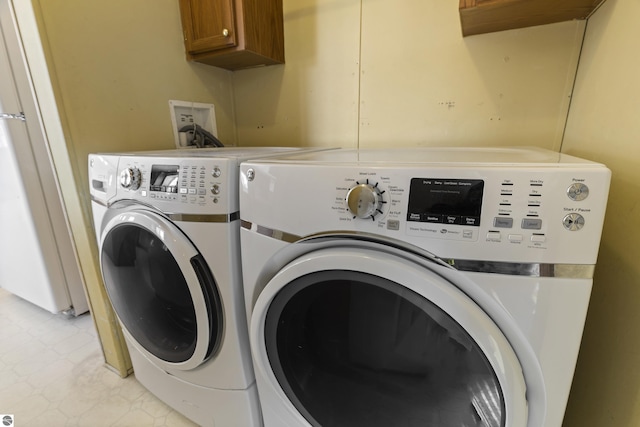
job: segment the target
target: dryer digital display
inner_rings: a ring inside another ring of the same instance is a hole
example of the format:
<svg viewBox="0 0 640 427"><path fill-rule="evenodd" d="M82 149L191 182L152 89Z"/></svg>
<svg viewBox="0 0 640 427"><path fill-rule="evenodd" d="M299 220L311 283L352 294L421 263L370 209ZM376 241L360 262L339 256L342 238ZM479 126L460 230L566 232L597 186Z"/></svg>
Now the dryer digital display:
<svg viewBox="0 0 640 427"><path fill-rule="evenodd" d="M175 165L153 165L151 170L150 191L154 191L172 193L178 193L179 170L179 166Z"/></svg>
<svg viewBox="0 0 640 427"><path fill-rule="evenodd" d="M448 224L453 225L480 226L484 180L462 179L416 178L411 178L407 217L408 221Z"/></svg>

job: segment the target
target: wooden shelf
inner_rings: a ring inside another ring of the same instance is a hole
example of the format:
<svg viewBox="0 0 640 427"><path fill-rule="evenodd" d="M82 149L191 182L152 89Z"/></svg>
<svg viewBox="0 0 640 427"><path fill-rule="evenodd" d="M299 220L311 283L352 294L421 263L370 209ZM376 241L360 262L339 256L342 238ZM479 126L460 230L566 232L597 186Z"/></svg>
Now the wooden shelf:
<svg viewBox="0 0 640 427"><path fill-rule="evenodd" d="M533 26L578 19L585 19L605 0L460 0L459 9L463 36L467 36Z"/></svg>

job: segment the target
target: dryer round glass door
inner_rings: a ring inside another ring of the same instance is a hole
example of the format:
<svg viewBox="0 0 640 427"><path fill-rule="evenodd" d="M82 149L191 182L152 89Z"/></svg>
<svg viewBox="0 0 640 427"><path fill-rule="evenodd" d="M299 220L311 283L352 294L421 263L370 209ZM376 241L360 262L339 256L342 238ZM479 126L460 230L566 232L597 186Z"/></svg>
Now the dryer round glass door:
<svg viewBox="0 0 640 427"><path fill-rule="evenodd" d="M174 225L162 216L149 211L137 210L116 215L107 224L102 234L100 259L103 277L110 300L124 328L139 349L156 362L172 368L191 369L199 365L215 353L220 342L222 331L222 309L215 281L205 261L187 237Z"/></svg>
<svg viewBox="0 0 640 427"><path fill-rule="evenodd" d="M379 427L398 425L503 427L526 424L527 416L524 380L517 358L500 330L478 306L452 284L435 274L406 260L373 251L322 250L291 263L270 281L256 303L258 322L252 321L252 345L260 338L254 327L262 323L264 352L272 374L285 396L310 425L322 427L356 425Z"/></svg>

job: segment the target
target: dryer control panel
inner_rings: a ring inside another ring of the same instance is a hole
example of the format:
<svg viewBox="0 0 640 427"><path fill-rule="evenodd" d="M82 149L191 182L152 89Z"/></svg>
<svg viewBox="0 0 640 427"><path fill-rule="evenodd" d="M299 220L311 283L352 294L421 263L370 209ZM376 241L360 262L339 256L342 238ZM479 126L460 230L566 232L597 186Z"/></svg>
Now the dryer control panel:
<svg viewBox="0 0 640 427"><path fill-rule="evenodd" d="M361 165L326 164L309 166L302 163L248 163L241 166L243 173L251 168L252 180L244 183L240 193L243 220L268 228L301 237L341 231L380 235L415 245L444 258L498 261L545 262L575 264L586 263L595 264L603 224L611 171L596 163L552 165L445 165L431 164L420 167L409 165L396 166L383 164ZM252 206L279 206L271 212L261 209L258 213ZM299 191L304 180L304 192Z"/></svg>

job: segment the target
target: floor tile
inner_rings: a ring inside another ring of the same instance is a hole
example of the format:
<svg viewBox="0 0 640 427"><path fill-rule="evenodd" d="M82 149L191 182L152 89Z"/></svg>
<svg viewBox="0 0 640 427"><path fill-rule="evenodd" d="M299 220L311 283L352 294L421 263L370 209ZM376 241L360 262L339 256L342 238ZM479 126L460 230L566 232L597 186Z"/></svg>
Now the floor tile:
<svg viewBox="0 0 640 427"><path fill-rule="evenodd" d="M52 314L13 295L0 288L0 384L0 413L14 415L15 425L21 427L104 426L133 427L196 426L192 422L160 401L137 382L134 376L122 378L105 366L104 359L91 316L87 314L76 317Z"/></svg>

